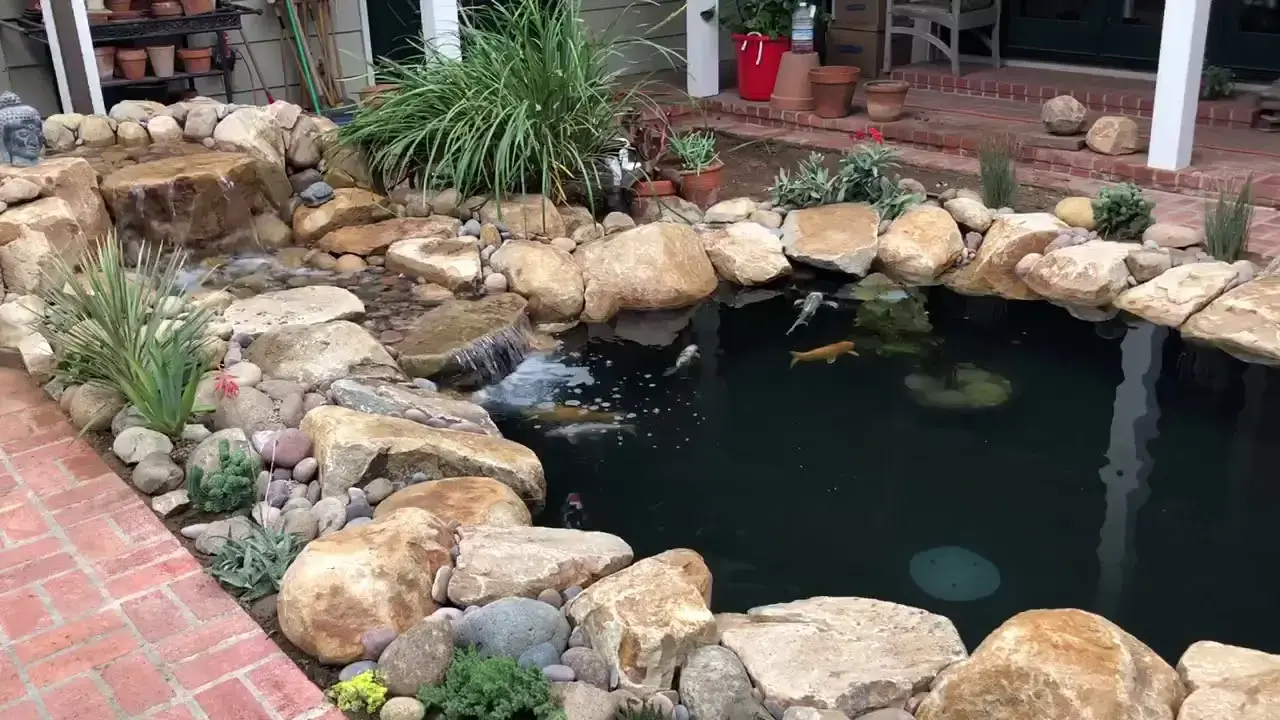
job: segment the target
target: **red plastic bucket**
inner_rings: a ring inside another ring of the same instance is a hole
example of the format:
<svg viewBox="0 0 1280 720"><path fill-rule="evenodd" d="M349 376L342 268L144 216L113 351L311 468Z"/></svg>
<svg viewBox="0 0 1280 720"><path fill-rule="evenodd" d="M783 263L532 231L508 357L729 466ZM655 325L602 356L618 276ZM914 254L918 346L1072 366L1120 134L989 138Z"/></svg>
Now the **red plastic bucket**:
<svg viewBox="0 0 1280 720"><path fill-rule="evenodd" d="M757 34L735 34L732 36L737 54L737 67L738 93L743 100L754 101L768 101L772 93L783 54L791 48L791 38L770 38Z"/></svg>

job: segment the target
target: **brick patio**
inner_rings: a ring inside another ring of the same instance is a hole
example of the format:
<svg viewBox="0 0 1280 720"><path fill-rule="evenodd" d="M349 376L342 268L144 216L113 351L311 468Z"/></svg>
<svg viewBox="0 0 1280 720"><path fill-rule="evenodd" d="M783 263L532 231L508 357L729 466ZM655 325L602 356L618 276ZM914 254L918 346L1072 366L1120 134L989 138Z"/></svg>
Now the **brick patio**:
<svg viewBox="0 0 1280 720"><path fill-rule="evenodd" d="M59 409L22 371L0 368L0 717L4 720L116 720L135 717L159 720L341 720L342 715L229 595L217 585L131 488L113 472L77 434Z"/></svg>

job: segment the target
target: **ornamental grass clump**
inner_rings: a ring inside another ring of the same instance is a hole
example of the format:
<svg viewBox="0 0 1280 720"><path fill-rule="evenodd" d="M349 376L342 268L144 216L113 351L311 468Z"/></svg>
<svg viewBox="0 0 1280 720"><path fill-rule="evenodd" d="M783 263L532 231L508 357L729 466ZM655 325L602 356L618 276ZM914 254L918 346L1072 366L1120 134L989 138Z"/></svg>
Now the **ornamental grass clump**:
<svg viewBox="0 0 1280 720"><path fill-rule="evenodd" d="M1154 222L1151 212L1155 203L1143 197L1141 189L1133 183L1121 183L1115 185L1101 188L1092 203L1092 207L1097 231L1110 239L1124 241L1137 241Z"/></svg>
<svg viewBox="0 0 1280 720"><path fill-rule="evenodd" d="M430 44L414 60L384 62L378 72L379 80L397 87L362 107L338 134L340 144L362 148L373 172L387 188L409 178L421 187L453 186L463 194L542 193L557 202L564 201L567 188L584 185L589 194L605 175L604 159L621 148L621 120L641 107L657 108L645 93L646 82L619 83L620 70L628 66L623 51L644 44L647 53L674 54L644 39L598 40L579 17L581 1L516 0L486 5L483 12L465 10L459 32L462 58L452 59Z"/></svg>
<svg viewBox="0 0 1280 720"><path fill-rule="evenodd" d="M718 163L719 159L716 149L716 136L714 132L708 131L696 131L671 137L669 143L671 151L678 157L681 163L681 169L689 171L701 171L712 167Z"/></svg>
<svg viewBox="0 0 1280 720"><path fill-rule="evenodd" d="M255 481L261 467L256 455L241 449L231 452L229 440L221 439L219 443L218 466L212 471L207 473L198 465L192 467L187 477L187 488L190 501L193 506L205 512L218 513L230 512L247 506L252 503L255 489Z"/></svg>
<svg viewBox="0 0 1280 720"><path fill-rule="evenodd" d="M303 547L303 543L293 534L279 530L254 525L249 535L241 540L230 539L221 546L209 568L210 574L229 592L245 602L251 602L279 591L280 582L285 572Z"/></svg>
<svg viewBox="0 0 1280 720"><path fill-rule="evenodd" d="M1227 262L1234 262L1242 258L1248 239L1254 211L1252 200L1252 176L1243 182L1236 192L1231 192L1225 185L1221 188L1217 200L1206 203L1204 215L1204 226L1206 249L1215 259Z"/></svg>
<svg viewBox="0 0 1280 720"><path fill-rule="evenodd" d="M159 248L143 246L135 269L127 270L116 237L110 236L84 258L82 275L77 276L70 264L57 257L44 281L46 305L45 330L59 361L57 375L67 383L95 382L119 390L144 419L147 427L173 437L180 434L194 409L197 387L204 373L213 365L205 330L212 316L209 310L188 304L182 278L183 254L174 252L165 260ZM181 314L170 309L181 306Z"/></svg>
<svg viewBox="0 0 1280 720"><path fill-rule="evenodd" d="M426 705L428 711L439 711L446 720L565 720L565 713L551 698L549 681L538 667L521 668L514 659L507 657L481 657L473 648L455 650L452 663L441 686L422 686L417 698Z"/></svg>
<svg viewBox="0 0 1280 720"><path fill-rule="evenodd" d="M978 147L981 190L984 204L990 208L1012 207L1017 197L1019 188L1016 176L1016 162L1021 149L1020 140L1013 134L1000 133L982 137Z"/></svg>

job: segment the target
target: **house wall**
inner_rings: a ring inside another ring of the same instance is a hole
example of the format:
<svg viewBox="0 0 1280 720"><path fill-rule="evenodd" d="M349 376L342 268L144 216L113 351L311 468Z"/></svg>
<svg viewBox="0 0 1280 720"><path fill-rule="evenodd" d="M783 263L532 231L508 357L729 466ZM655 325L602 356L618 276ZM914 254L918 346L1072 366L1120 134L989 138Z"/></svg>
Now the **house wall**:
<svg viewBox="0 0 1280 720"><path fill-rule="evenodd" d="M38 109L45 115L60 112L60 103L56 80L49 57L48 46L27 39L16 31L6 28L0 28L0 91L10 90L16 93L28 104ZM0 18L11 19L20 16L24 5L23 0L0 0Z"/></svg>
<svg viewBox="0 0 1280 720"><path fill-rule="evenodd" d="M665 55L654 47L647 47L642 43L632 43L619 48L619 56L614 60L613 67L626 73L641 73L665 70L685 70L686 16L683 11L685 0L660 0L655 3L645 3L628 0L582 0L581 16L589 28L603 37L622 38L639 36L652 43L675 52L675 57ZM719 48L722 65L735 57L729 33L722 29Z"/></svg>

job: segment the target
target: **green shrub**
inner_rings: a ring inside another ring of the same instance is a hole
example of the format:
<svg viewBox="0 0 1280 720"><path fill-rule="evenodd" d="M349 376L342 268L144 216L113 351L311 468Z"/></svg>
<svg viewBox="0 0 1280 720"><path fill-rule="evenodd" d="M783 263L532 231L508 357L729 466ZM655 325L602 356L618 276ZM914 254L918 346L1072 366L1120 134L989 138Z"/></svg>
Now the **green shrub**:
<svg viewBox="0 0 1280 720"><path fill-rule="evenodd" d="M1202 74L1201 91L1201 100L1213 100L1227 98L1234 94L1234 72L1228 68L1213 65L1205 67Z"/></svg>
<svg viewBox="0 0 1280 720"><path fill-rule="evenodd" d="M1021 149L1021 145L1016 135L1000 133L982 137L978 149L981 187L984 204L991 208L1012 207L1016 200L1019 188L1016 176L1016 163Z"/></svg>
<svg viewBox="0 0 1280 720"><path fill-rule="evenodd" d="M1141 189L1133 183L1122 183L1100 189L1097 197L1092 202L1093 213L1098 232L1112 239L1135 241L1154 223L1151 213L1155 203L1144 198Z"/></svg>
<svg viewBox="0 0 1280 720"><path fill-rule="evenodd" d="M1250 176L1234 194L1225 186L1220 189L1218 198L1214 201L1206 203L1204 218L1205 239L1207 251L1216 259L1228 262L1233 262L1241 258L1248 240L1254 209L1252 202L1252 180Z"/></svg>
<svg viewBox="0 0 1280 720"><path fill-rule="evenodd" d="M789 37L792 25L792 17L796 4L796 0L734 0L732 10L727 5L722 5L722 22L732 33L745 34L757 32L767 37L774 38Z"/></svg>
<svg viewBox="0 0 1280 720"><path fill-rule="evenodd" d="M541 193L558 202L564 199L566 186L584 180L588 191L599 182L603 157L619 149L620 120L641 106L656 107L645 92L647 82L618 83L620 69L628 66L621 53L640 44L650 52L672 54L643 39L604 41L595 39L579 16L581 1L516 0L488 5L481 16L464 10L458 38L464 51L460 60L448 58L432 45L423 47L420 57L404 62L384 61L378 72L380 81L398 85L397 90L380 95L376 104L365 104L338 134L339 143L363 149L374 174L387 188L411 178L421 187L454 186L463 194Z"/></svg>
<svg viewBox="0 0 1280 720"><path fill-rule="evenodd" d="M679 159L683 170L698 171L711 167L719 161L716 149L716 134L711 131L695 131L681 135L670 137L670 148Z"/></svg>
<svg viewBox="0 0 1280 720"><path fill-rule="evenodd" d="M193 410L199 380L212 364L205 330L211 316L207 309L188 307L181 317L167 317L156 309L159 302L186 297L181 278L183 255L175 252L165 261L159 248L143 247L135 270L127 271L115 236L110 236L84 258L82 278L77 278L72 266L58 257L44 281L47 336L59 359L58 376L67 383L96 382L119 390L141 414L148 428L173 436L180 434Z"/></svg>
<svg viewBox="0 0 1280 720"><path fill-rule="evenodd" d="M443 685L435 687L423 686L417 696L430 710L439 710L447 720L564 720L564 712L552 701L548 680L539 668L521 668L513 659L506 657L481 658L472 648L456 650Z"/></svg>
<svg viewBox="0 0 1280 720"><path fill-rule="evenodd" d="M222 545L209 568L209 572L229 592L244 601L250 602L277 592L280 586L280 581L288 567L302 549L303 543L291 533L255 525L251 534L241 540L230 539Z"/></svg>
<svg viewBox="0 0 1280 720"><path fill-rule="evenodd" d="M897 167L896 154L892 149L880 144L862 144L845 153L840 159L838 169L834 175L823 165L824 156L816 151L799 164L793 177L782 168L770 189L772 199L775 204L793 208L804 208L843 202L864 202L875 206L882 219L893 219L925 199L900 189L889 177L889 170Z"/></svg>
<svg viewBox="0 0 1280 720"><path fill-rule="evenodd" d="M341 681L330 687L326 693L341 710L351 712L364 712L375 717L387 700L387 688L380 674L375 671L366 671L346 681Z"/></svg>
<svg viewBox="0 0 1280 720"><path fill-rule="evenodd" d="M192 467L187 478L188 495L192 505L205 512L230 512L247 506L253 502L255 482L260 467L256 456L239 449L231 453L229 442L224 439L219 442L219 467L207 475L200 466Z"/></svg>

